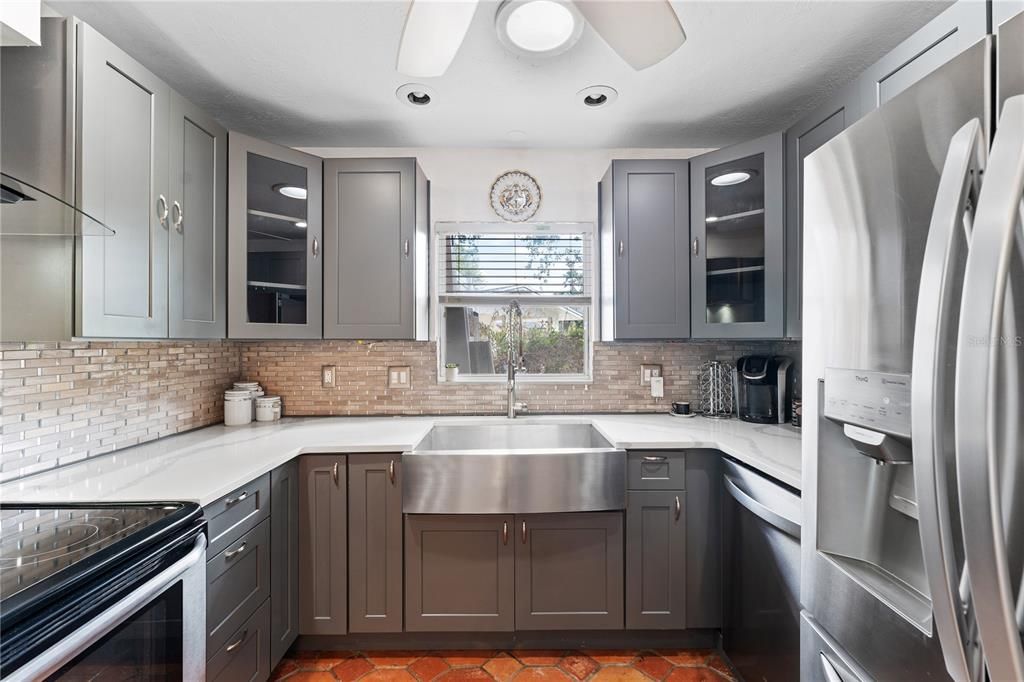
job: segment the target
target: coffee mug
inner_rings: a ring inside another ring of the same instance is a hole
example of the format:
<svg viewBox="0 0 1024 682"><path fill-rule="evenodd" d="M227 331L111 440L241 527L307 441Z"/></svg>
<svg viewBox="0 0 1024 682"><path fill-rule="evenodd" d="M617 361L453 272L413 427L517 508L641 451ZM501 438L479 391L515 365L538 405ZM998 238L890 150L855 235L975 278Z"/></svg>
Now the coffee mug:
<svg viewBox="0 0 1024 682"><path fill-rule="evenodd" d="M690 402L673 402L671 406L673 413L681 415L690 415Z"/></svg>

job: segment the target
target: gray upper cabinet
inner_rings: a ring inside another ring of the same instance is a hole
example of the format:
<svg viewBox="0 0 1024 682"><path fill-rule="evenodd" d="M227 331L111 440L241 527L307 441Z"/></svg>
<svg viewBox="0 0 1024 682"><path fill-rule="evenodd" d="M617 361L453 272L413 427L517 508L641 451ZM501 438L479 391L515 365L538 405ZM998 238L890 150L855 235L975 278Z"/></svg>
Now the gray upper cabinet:
<svg viewBox="0 0 1024 682"><path fill-rule="evenodd" d="M621 512L551 514L516 517L515 588L516 630L532 630L622 629L624 624L623 539L623 521Z"/></svg>
<svg viewBox="0 0 1024 682"><path fill-rule="evenodd" d="M406 631L469 632L512 631L515 627L515 561L514 518L509 515L408 515L405 524L405 627Z"/></svg>
<svg viewBox="0 0 1024 682"><path fill-rule="evenodd" d="M691 159L691 257L692 337L697 338L779 338L784 332L784 268L785 250L783 181L783 134L777 133Z"/></svg>
<svg viewBox="0 0 1024 682"><path fill-rule="evenodd" d="M689 260L686 255L689 238L689 163L685 160L615 160L600 184L600 214L602 297L605 303L602 313L602 337L606 340L678 339L690 337Z"/></svg>
<svg viewBox="0 0 1024 682"><path fill-rule="evenodd" d="M325 269L324 274L324 337L344 339L416 339L418 330L425 340L427 232L426 199L428 190L426 178L413 158L333 159L324 162Z"/></svg>
<svg viewBox="0 0 1024 682"><path fill-rule="evenodd" d="M629 491L626 518L626 629L683 629L686 625L686 541L685 494L682 490Z"/></svg>
<svg viewBox="0 0 1024 682"><path fill-rule="evenodd" d="M803 213L803 164L806 157L858 119L863 114L859 86L855 83L844 89L789 128L785 134L786 250L786 264L785 337L798 339L802 333L802 277Z"/></svg>
<svg viewBox="0 0 1024 682"><path fill-rule="evenodd" d="M356 558L349 566L349 631L354 632L401 632L403 603L403 524L400 471L400 454L364 454L349 457L348 483L349 491L349 542L351 555Z"/></svg>
<svg viewBox="0 0 1024 682"><path fill-rule="evenodd" d="M227 234L226 230L227 132L210 117L178 95L172 94L170 101L170 118L169 271L169 335L173 338L223 338L226 334L226 300Z"/></svg>
<svg viewBox="0 0 1024 682"><path fill-rule="evenodd" d="M228 187L228 335L233 338L301 339L322 337L323 236L322 231L322 159L295 150L262 141L231 131L228 141L229 182Z"/></svg>
<svg viewBox="0 0 1024 682"><path fill-rule="evenodd" d="M78 336L166 337L168 333L168 310L167 306L169 201L168 126L170 89L160 80L86 24L77 24L78 74L78 125L76 190L78 206L116 231L115 236L81 239L78 256L75 327Z"/></svg>
<svg viewBox="0 0 1024 682"><path fill-rule="evenodd" d="M299 581L298 577L299 561L299 465L297 460L293 460L271 471L270 479L270 645L271 667L277 664L297 637L299 626Z"/></svg>
<svg viewBox="0 0 1024 682"><path fill-rule="evenodd" d="M304 455L299 460L300 473L299 566L300 634L321 634L338 635L347 633L347 504L346 459L344 455Z"/></svg>
<svg viewBox="0 0 1024 682"><path fill-rule="evenodd" d="M984 37L988 29L988 3L975 0L959 0L909 37L893 50L865 71L859 79L862 100L866 111L870 111L889 100Z"/></svg>

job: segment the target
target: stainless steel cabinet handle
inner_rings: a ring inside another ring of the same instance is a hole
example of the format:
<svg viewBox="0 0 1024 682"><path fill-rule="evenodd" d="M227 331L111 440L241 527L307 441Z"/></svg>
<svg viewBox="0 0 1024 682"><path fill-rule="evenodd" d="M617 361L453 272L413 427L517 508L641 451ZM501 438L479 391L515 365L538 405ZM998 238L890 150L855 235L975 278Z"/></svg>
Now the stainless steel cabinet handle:
<svg viewBox="0 0 1024 682"><path fill-rule="evenodd" d="M658 456L651 455L643 457L644 461L651 462L664 462L667 458L664 456Z"/></svg>
<svg viewBox="0 0 1024 682"><path fill-rule="evenodd" d="M245 640L247 635L247 630L244 630L242 634L238 640L228 645L225 649L226 652L231 652L238 648Z"/></svg>
<svg viewBox="0 0 1024 682"><path fill-rule="evenodd" d="M396 481L396 477L395 460L392 459L389 463L388 472L389 478L392 485L394 485Z"/></svg>
<svg viewBox="0 0 1024 682"><path fill-rule="evenodd" d="M675 496L675 521L679 521L681 514L681 504L679 496Z"/></svg>
<svg viewBox="0 0 1024 682"><path fill-rule="evenodd" d="M527 541L527 525L524 519L521 526L521 540L524 545Z"/></svg>
<svg viewBox="0 0 1024 682"><path fill-rule="evenodd" d="M503 545L507 545L509 538L509 532L508 523L506 520L503 524L502 535L502 539Z"/></svg>
<svg viewBox="0 0 1024 682"><path fill-rule="evenodd" d="M231 559L245 551L248 543L244 542L236 549L231 551L226 552L224 556L227 559Z"/></svg>
<svg viewBox="0 0 1024 682"><path fill-rule="evenodd" d="M158 197L156 205L157 209L157 215L160 223L163 227L167 228L168 208L167 198L161 194Z"/></svg>
<svg viewBox="0 0 1024 682"><path fill-rule="evenodd" d="M408 257L410 254L410 242L407 238L404 242L403 251L405 256Z"/></svg>
<svg viewBox="0 0 1024 682"><path fill-rule="evenodd" d="M236 497L225 500L225 507L230 507L244 500L248 497L248 491L244 491Z"/></svg>
<svg viewBox="0 0 1024 682"><path fill-rule="evenodd" d="M178 201L174 201L172 205L172 223L179 234L183 234L183 209Z"/></svg>
<svg viewBox="0 0 1024 682"><path fill-rule="evenodd" d="M339 462L334 462L332 469L332 475L333 481L336 486L339 484Z"/></svg>
<svg viewBox="0 0 1024 682"><path fill-rule="evenodd" d="M695 256L699 254L699 238L694 238L692 244L692 252Z"/></svg>
<svg viewBox="0 0 1024 682"><path fill-rule="evenodd" d="M618 255L621 256L624 254L624 242L620 239L618 246Z"/></svg>
<svg viewBox="0 0 1024 682"><path fill-rule="evenodd" d="M313 236L312 245L312 256L317 259L319 252L319 243L317 238Z"/></svg>

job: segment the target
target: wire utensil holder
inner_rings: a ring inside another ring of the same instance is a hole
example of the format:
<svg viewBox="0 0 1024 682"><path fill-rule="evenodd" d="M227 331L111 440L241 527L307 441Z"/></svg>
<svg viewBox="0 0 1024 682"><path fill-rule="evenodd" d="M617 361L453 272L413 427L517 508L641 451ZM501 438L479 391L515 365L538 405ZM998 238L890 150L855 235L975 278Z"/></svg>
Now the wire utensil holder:
<svg viewBox="0 0 1024 682"><path fill-rule="evenodd" d="M706 417L724 419L732 417L735 413L734 389L735 377L735 368L730 364L717 361L708 361L701 366L699 372L699 410Z"/></svg>

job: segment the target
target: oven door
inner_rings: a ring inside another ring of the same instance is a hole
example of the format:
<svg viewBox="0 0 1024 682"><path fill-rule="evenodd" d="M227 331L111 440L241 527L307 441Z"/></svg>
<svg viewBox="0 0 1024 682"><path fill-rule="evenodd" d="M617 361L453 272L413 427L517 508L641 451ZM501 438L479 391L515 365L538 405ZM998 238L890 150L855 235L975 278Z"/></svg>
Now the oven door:
<svg viewBox="0 0 1024 682"><path fill-rule="evenodd" d="M205 680L205 578L206 536L201 533L196 536L191 550L186 555L86 622L69 635L15 671L9 680L88 680L93 681L135 679L162 681Z"/></svg>

